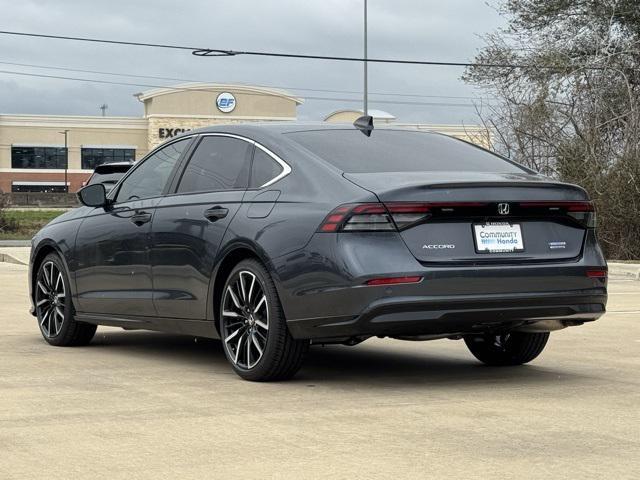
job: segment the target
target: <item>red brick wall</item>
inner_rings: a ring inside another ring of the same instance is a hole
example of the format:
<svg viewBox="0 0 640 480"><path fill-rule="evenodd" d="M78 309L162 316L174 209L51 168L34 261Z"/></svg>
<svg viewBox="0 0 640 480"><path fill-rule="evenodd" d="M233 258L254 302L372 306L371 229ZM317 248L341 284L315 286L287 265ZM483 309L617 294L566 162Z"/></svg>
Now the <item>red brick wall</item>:
<svg viewBox="0 0 640 480"><path fill-rule="evenodd" d="M7 192L7 193L12 191L12 181L32 181L45 182L49 181L58 182L64 182L64 171L57 173L36 173L14 171L10 173L0 173L0 191ZM67 173L67 181L70 182L69 192L75 192L82 187L82 183L90 177L91 173Z"/></svg>

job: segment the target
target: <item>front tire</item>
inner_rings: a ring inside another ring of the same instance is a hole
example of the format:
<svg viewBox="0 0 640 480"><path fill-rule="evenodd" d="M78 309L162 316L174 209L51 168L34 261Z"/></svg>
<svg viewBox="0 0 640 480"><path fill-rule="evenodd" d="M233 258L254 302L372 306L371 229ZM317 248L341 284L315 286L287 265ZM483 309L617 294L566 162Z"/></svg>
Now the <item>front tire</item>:
<svg viewBox="0 0 640 480"><path fill-rule="evenodd" d="M225 354L235 372L244 379L252 381L266 381L283 380L293 377L299 369L308 350L309 344L308 340L295 340L289 332L274 283L265 268L257 260L243 260L229 274L222 293L219 311L221 337Z"/></svg>
<svg viewBox="0 0 640 480"><path fill-rule="evenodd" d="M74 310L72 304L68 278L63 264L58 254L48 254L39 266L34 287L34 300L36 307L36 315L42 336L50 344L56 346L74 346L87 345L93 339L97 326L74 320Z"/></svg>
<svg viewBox="0 0 640 480"><path fill-rule="evenodd" d="M530 362L534 359L542 352L546 345L549 337L549 332L534 333L516 332L509 332L499 335L491 334L466 336L464 339L468 348L475 357L482 362L488 365L497 366L510 366L519 365Z"/></svg>

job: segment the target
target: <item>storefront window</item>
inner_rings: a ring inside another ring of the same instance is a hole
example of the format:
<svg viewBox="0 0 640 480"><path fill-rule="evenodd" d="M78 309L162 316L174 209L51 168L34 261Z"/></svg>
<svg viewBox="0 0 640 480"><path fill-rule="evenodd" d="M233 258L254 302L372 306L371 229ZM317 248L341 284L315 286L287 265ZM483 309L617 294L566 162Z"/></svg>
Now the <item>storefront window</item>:
<svg viewBox="0 0 640 480"><path fill-rule="evenodd" d="M111 148L82 148L81 153L81 165L83 169L93 170L97 166L105 163L124 162L133 162L135 159L135 149Z"/></svg>
<svg viewBox="0 0 640 480"><path fill-rule="evenodd" d="M67 156L67 152L65 148L55 147L11 147L12 168L21 169L64 169L66 164Z"/></svg>

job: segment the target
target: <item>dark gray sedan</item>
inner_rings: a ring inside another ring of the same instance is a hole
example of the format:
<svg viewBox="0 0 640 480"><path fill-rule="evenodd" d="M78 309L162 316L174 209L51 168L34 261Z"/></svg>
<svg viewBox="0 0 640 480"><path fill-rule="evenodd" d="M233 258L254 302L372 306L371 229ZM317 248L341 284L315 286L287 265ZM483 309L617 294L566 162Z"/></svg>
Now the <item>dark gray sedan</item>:
<svg viewBox="0 0 640 480"><path fill-rule="evenodd" d="M596 238L594 208L583 188L554 181L471 144L439 134L390 128L376 129L368 136L350 125L284 124L223 126L191 131L162 145L138 162L106 196L103 184L86 186L79 194L84 206L60 216L33 238L30 283L33 311L45 340L54 346L89 344L98 325L157 330L220 339L232 368L246 380L272 380L292 377L300 367L310 344L336 343L354 345L374 336L416 340L445 338L462 339L477 358L490 365L514 365L529 362L542 352L551 331L595 320L604 313L607 297L607 267Z"/></svg>

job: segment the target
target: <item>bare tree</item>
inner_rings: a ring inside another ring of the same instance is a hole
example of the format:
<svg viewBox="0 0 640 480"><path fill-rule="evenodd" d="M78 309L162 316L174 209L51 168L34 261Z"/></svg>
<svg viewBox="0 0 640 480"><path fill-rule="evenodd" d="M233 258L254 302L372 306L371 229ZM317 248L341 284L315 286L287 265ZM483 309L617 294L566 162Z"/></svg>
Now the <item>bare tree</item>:
<svg viewBox="0 0 640 480"><path fill-rule="evenodd" d="M609 258L640 259L640 7L637 0L506 0L497 8L509 21L507 27L485 37L486 45L476 58L476 62L506 65L499 68L474 67L467 70L463 78L489 92L499 101L478 112L484 124L494 129L493 144L497 151L544 174L587 187L597 205L601 239Z"/></svg>

